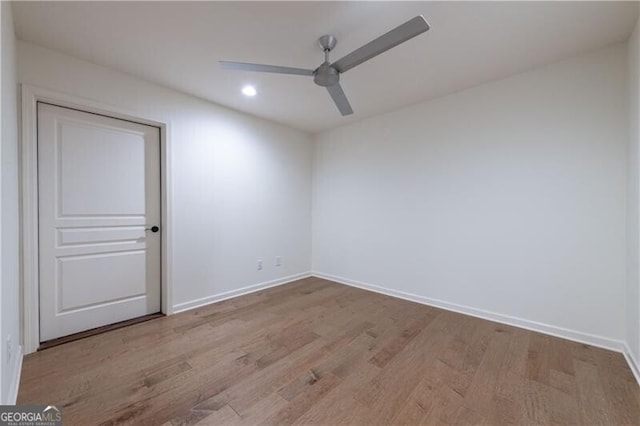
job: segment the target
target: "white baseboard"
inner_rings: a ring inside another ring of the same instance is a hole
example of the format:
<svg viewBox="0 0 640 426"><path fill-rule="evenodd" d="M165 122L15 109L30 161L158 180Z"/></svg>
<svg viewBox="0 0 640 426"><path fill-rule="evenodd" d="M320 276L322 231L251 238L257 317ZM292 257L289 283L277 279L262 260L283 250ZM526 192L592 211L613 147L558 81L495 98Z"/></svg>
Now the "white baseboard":
<svg viewBox="0 0 640 426"><path fill-rule="evenodd" d="M638 383L640 386L640 363L626 343L625 342L623 354Z"/></svg>
<svg viewBox="0 0 640 426"><path fill-rule="evenodd" d="M310 271L301 273L249 286L244 287L226 292L213 295L191 301L178 304L173 307L173 314L193 309L213 303L219 302L228 299L251 293L272 287L278 286L311 276Z"/></svg>
<svg viewBox="0 0 640 426"><path fill-rule="evenodd" d="M310 274L316 277L355 287L422 304L468 315L545 334L624 353L625 342L600 336L569 329L492 312L429 298L414 294L387 288L315 271Z"/></svg>
<svg viewBox="0 0 640 426"><path fill-rule="evenodd" d="M11 380L10 385L6 399L3 403L3 405L15 405L17 400L22 366L23 358L23 354L22 347L18 346L15 353L13 355L10 374Z"/></svg>

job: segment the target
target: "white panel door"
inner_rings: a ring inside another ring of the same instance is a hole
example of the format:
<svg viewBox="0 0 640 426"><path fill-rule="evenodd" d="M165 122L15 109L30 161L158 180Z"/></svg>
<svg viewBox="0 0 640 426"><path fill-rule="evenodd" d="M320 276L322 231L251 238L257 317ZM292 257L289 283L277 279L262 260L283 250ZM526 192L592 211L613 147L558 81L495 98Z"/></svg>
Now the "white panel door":
<svg viewBox="0 0 640 426"><path fill-rule="evenodd" d="M151 227L160 226L160 137L159 128L80 111L38 103L38 157L40 296L40 342L160 311L161 267L161 231Z"/></svg>

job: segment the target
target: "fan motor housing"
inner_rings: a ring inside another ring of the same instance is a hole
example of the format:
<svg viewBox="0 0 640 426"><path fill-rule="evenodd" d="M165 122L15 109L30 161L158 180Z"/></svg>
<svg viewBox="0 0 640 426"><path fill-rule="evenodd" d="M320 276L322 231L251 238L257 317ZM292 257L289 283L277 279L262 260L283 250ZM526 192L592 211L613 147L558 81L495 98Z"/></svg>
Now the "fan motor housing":
<svg viewBox="0 0 640 426"><path fill-rule="evenodd" d="M314 82L320 86L327 87L335 85L339 83L339 72L334 68L327 62L325 62L319 67L315 70L314 75Z"/></svg>

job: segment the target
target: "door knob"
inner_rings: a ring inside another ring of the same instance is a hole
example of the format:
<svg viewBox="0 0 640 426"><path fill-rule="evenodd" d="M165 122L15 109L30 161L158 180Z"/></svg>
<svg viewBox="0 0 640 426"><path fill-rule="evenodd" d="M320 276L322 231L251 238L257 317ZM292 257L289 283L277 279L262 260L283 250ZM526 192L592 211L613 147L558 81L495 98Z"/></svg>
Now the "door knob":
<svg viewBox="0 0 640 426"><path fill-rule="evenodd" d="M150 231L155 233L159 231L159 227L157 226L153 226L150 228L145 228L145 231Z"/></svg>

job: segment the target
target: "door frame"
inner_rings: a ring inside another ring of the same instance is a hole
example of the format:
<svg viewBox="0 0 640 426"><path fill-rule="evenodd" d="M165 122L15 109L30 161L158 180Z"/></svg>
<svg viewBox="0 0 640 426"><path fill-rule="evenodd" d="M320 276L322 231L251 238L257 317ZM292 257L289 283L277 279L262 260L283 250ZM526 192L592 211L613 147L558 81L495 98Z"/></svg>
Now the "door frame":
<svg viewBox="0 0 640 426"><path fill-rule="evenodd" d="M22 213L21 239L22 245L22 340L24 353L28 354L36 351L40 344L39 315L39 298L38 179L37 144L37 103L41 102L153 126L160 128L160 167L162 240L161 245L161 312L170 316L173 312L172 239L172 188L171 163L170 122L141 116L121 108L27 84L21 84L22 115L21 142Z"/></svg>

